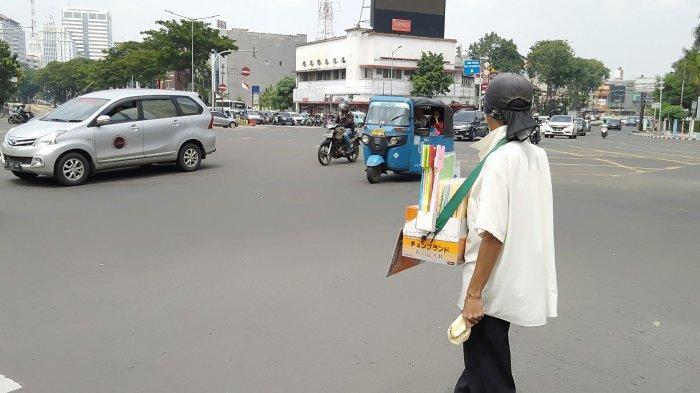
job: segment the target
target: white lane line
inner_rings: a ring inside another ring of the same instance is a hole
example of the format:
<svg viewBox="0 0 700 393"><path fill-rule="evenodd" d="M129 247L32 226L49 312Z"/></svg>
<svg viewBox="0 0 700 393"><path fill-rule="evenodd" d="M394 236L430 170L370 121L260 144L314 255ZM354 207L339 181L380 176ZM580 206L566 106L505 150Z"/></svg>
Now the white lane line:
<svg viewBox="0 0 700 393"><path fill-rule="evenodd" d="M4 375L0 374L0 393L7 393L20 389L22 386L10 379L5 377Z"/></svg>

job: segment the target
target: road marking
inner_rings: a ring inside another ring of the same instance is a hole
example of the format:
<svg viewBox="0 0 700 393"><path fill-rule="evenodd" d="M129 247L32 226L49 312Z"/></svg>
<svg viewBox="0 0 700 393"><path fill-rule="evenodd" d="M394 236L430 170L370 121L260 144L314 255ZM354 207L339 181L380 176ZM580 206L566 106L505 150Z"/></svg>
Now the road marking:
<svg viewBox="0 0 700 393"><path fill-rule="evenodd" d="M617 147L617 148L625 150L636 151L649 154L657 154L661 155L677 157L693 159L693 160L700 159L700 157L696 156L689 156L677 154L675 152L667 151L650 151L638 149L629 148Z"/></svg>
<svg viewBox="0 0 700 393"><path fill-rule="evenodd" d="M607 163L617 167L623 168L631 171L635 173L644 173L644 171L640 169L633 167L625 165L609 160L597 157L584 155L576 153L550 149L549 150L565 154L573 155L579 157L591 159Z"/></svg>
<svg viewBox="0 0 700 393"><path fill-rule="evenodd" d="M686 165L692 165L696 163L692 163L676 160L667 159L654 157L645 156L620 152L616 152L597 149L586 148L573 145L568 145L564 144L563 146L566 146L580 149L593 151L597 152L610 154L624 156L639 158L650 159L678 163Z"/></svg>
<svg viewBox="0 0 700 393"><path fill-rule="evenodd" d="M22 386L10 379L5 377L4 375L0 374L0 393L8 393L19 389L23 387Z"/></svg>

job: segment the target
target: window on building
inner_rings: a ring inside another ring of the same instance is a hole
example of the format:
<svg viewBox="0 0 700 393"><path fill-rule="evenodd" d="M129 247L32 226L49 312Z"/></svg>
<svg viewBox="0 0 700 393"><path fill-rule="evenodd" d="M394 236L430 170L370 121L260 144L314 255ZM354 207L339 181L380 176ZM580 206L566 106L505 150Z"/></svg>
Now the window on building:
<svg viewBox="0 0 700 393"><path fill-rule="evenodd" d="M74 18L82 18L82 14L79 12L74 12L73 15Z"/></svg>
<svg viewBox="0 0 700 393"><path fill-rule="evenodd" d="M89 14L89 19L97 19L97 15L93 13Z"/></svg>
<svg viewBox="0 0 700 393"><path fill-rule="evenodd" d="M364 79L371 79L372 77L372 69L370 68L364 68L363 71Z"/></svg>
<svg viewBox="0 0 700 393"><path fill-rule="evenodd" d="M404 70L403 72L405 80L410 80L410 79L415 72L414 70Z"/></svg>
<svg viewBox="0 0 700 393"><path fill-rule="evenodd" d="M98 20L106 20L106 15L104 14L98 14Z"/></svg>
<svg viewBox="0 0 700 393"><path fill-rule="evenodd" d="M72 18L72 13L70 12L64 12L64 17L67 18Z"/></svg>
<svg viewBox="0 0 700 393"><path fill-rule="evenodd" d="M398 69L394 69L393 72L393 79L398 79L399 81L402 77L402 70Z"/></svg>
<svg viewBox="0 0 700 393"><path fill-rule="evenodd" d="M283 61L279 61L279 66L282 67L283 65Z"/></svg>
<svg viewBox="0 0 700 393"><path fill-rule="evenodd" d="M340 79L340 70L333 70L332 73L332 78L333 80L337 80Z"/></svg>
<svg viewBox="0 0 700 393"><path fill-rule="evenodd" d="M341 80L345 80L346 78L346 71L347 70L344 69L340 70L340 78Z"/></svg>

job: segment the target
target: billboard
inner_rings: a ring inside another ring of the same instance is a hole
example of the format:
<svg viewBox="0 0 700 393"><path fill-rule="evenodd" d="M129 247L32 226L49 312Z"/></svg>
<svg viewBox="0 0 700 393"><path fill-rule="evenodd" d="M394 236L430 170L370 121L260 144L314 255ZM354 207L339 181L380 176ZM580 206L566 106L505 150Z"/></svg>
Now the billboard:
<svg viewBox="0 0 700 393"><path fill-rule="evenodd" d="M610 88L609 98L611 103L624 103L625 101L626 90L626 86L624 85L611 85Z"/></svg>
<svg viewBox="0 0 700 393"><path fill-rule="evenodd" d="M373 30L380 33L399 34L436 38L444 38L446 0L372 0L371 13L371 22Z"/></svg>

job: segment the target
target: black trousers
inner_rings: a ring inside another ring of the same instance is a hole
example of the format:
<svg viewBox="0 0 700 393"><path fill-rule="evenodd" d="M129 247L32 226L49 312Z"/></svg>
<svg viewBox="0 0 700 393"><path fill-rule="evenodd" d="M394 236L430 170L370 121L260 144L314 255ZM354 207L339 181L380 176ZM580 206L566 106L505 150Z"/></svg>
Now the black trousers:
<svg viewBox="0 0 700 393"><path fill-rule="evenodd" d="M511 359L508 334L510 323L506 321L485 315L479 323L472 328L469 339L463 344L465 368L455 387L454 393L512 393L516 391L511 369Z"/></svg>

